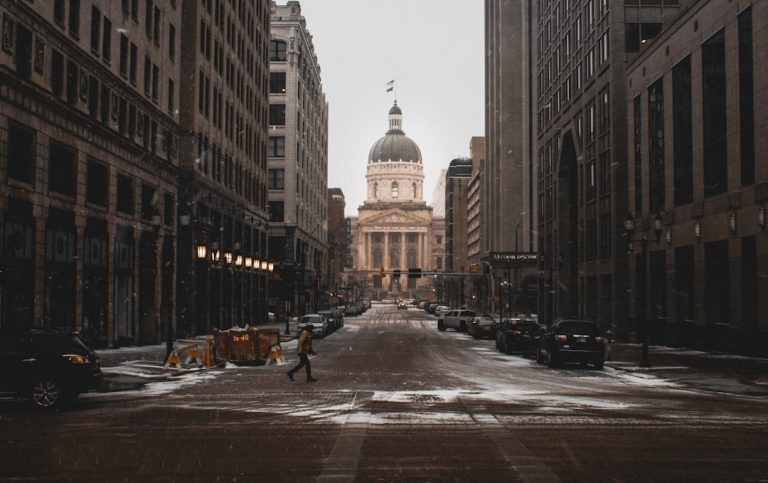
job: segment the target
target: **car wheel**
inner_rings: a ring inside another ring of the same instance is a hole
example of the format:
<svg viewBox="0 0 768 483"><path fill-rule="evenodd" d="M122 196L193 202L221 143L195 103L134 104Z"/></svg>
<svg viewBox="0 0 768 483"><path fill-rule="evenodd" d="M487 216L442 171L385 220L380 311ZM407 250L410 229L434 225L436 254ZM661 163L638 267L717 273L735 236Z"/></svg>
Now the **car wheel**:
<svg viewBox="0 0 768 483"><path fill-rule="evenodd" d="M44 408L51 408L57 406L63 398L63 392L60 386L50 379L41 379L32 386L31 391L31 397L33 402L37 407Z"/></svg>
<svg viewBox="0 0 768 483"><path fill-rule="evenodd" d="M443 321L438 321L438 330L441 331L445 331L446 329Z"/></svg>
<svg viewBox="0 0 768 483"><path fill-rule="evenodd" d="M543 355L542 355L540 347L537 347L536 354L536 362L540 364L541 364L544 362Z"/></svg>
<svg viewBox="0 0 768 483"><path fill-rule="evenodd" d="M548 354L547 361L547 366L551 368L555 367L558 365L558 361L556 356L557 352L550 351Z"/></svg>

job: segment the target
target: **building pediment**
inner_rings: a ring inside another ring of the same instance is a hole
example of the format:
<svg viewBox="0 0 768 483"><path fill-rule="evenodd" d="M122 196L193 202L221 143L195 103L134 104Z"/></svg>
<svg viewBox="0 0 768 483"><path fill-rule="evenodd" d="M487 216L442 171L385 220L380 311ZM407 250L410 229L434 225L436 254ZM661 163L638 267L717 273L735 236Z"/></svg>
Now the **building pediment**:
<svg viewBox="0 0 768 483"><path fill-rule="evenodd" d="M364 218L360 217L359 224L366 227L376 226L381 227L412 226L416 225L429 226L431 219L429 212L425 210L424 216L419 216L418 214L397 209L391 209L381 212L375 213L370 216Z"/></svg>

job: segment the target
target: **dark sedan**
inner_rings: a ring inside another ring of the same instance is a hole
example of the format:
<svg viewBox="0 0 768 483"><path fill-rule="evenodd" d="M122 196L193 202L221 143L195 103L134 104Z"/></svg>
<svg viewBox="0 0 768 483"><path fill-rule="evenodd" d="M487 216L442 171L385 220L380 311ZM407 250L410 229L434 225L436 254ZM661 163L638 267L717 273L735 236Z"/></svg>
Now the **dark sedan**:
<svg viewBox="0 0 768 483"><path fill-rule="evenodd" d="M525 356L536 353L538 342L538 338L545 329L532 319L512 318L505 318L501 322L497 331L496 346L498 350L507 354L519 351Z"/></svg>
<svg viewBox="0 0 768 483"><path fill-rule="evenodd" d="M546 360L550 368L565 362L580 362L583 366L591 362L596 369L602 369L604 364L604 341L595 322L580 320L558 320L540 337L537 354L537 362L542 363Z"/></svg>
<svg viewBox="0 0 768 483"><path fill-rule="evenodd" d="M474 318L472 322L468 327L468 334L477 339L481 338L494 339L496 338L497 323L493 318L486 316L480 316Z"/></svg>
<svg viewBox="0 0 768 483"><path fill-rule="evenodd" d="M82 392L98 387L102 378L98 357L80 338L77 333L69 331L38 329L0 331L0 363L2 367L0 374L0 393L27 398L39 407L47 408L57 406L66 398L73 398Z"/></svg>

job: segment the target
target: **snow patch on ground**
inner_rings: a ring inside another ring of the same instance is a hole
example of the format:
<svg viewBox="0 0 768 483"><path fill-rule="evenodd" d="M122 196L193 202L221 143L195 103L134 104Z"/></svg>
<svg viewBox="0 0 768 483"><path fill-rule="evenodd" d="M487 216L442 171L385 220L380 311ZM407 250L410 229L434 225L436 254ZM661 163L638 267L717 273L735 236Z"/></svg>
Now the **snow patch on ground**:
<svg viewBox="0 0 768 483"><path fill-rule="evenodd" d="M634 372L628 373L617 372L613 375L618 379L629 384L638 385L646 387L680 387L680 385L671 381L654 376L650 374Z"/></svg>

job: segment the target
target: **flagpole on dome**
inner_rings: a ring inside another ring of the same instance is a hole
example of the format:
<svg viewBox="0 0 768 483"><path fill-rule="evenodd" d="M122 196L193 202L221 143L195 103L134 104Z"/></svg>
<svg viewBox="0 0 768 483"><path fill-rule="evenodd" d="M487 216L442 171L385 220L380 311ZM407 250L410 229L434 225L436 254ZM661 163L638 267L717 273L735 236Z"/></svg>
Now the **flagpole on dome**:
<svg viewBox="0 0 768 483"><path fill-rule="evenodd" d="M386 88L386 92L393 92L394 98L396 103L397 96L395 83L394 79L385 84Z"/></svg>

